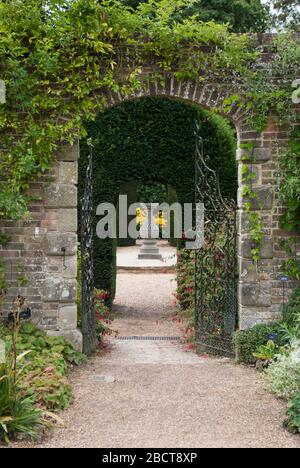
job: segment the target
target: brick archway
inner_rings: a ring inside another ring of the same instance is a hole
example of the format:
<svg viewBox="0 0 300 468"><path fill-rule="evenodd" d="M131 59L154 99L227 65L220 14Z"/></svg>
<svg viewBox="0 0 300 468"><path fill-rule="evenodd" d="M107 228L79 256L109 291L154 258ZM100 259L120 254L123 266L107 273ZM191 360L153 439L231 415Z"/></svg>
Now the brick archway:
<svg viewBox="0 0 300 468"><path fill-rule="evenodd" d="M52 172L53 180L50 186L46 177L31 184L29 193L36 196L42 196L42 200L31 204L32 219L16 223L9 221L0 223L4 231L11 236L11 241L2 254L7 263L8 279L11 285L4 310L8 310L10 301L20 292L25 296L32 311L34 323L54 335L63 335L80 349L82 344L81 334L77 329L77 308L76 303L77 271L77 170L79 155L79 143L72 146L65 146L59 151ZM279 230L280 207L275 196L278 182L276 176L276 158L281 147L285 145L289 137L289 128L281 128L271 119L267 128L261 133L256 133L248 127L246 107L235 106L224 115L232 120L236 127L238 143L237 158L239 166L239 231L238 244L239 266L239 312L241 329L246 329L257 323L275 320L281 317L282 290L278 275L282 255L278 246L278 238L286 234ZM206 84L202 86L191 82L179 82L170 74L166 74L164 82L151 80L151 72L148 68L144 75L144 86L142 91L132 96L125 97L115 93L107 93L101 96L105 101L107 107L117 105L128 99L150 96L165 97L184 100L210 109L221 108L225 98L233 94L235 90L228 91L224 84ZM254 148L255 164L248 162L256 176L252 188L258 193L252 208L261 212L264 225L264 238L259 269L254 266L251 257L252 243L246 214L244 210L242 171L242 165L247 163L246 154L241 148L242 143L252 143ZM18 276L23 275L23 264L28 283L20 289L17 285ZM62 248L66 251L64 259Z"/></svg>

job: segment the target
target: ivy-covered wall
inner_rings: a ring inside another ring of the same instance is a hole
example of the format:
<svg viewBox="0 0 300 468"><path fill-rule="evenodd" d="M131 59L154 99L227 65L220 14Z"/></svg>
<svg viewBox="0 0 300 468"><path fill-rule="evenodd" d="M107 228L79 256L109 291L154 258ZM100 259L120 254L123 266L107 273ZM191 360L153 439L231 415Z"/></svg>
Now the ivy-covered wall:
<svg viewBox="0 0 300 468"><path fill-rule="evenodd" d="M95 121L87 124L88 137L93 139L94 151L94 197L95 209L101 202L110 202L116 205L120 192L126 183L156 181L174 187L180 203L194 202L194 165L195 139L194 135L195 121L199 122L206 152L210 159L210 166L220 172L220 183L222 192L225 197L236 198L237 186L236 145L234 131L224 119L197 106L166 98L141 98L109 109L98 115ZM95 275L97 287L107 289L114 295L115 264L115 247L111 240L99 240L95 235ZM79 165L79 198L83 195L86 167L86 154L88 150L85 140L81 145L81 153ZM95 216L95 226L100 219Z"/></svg>

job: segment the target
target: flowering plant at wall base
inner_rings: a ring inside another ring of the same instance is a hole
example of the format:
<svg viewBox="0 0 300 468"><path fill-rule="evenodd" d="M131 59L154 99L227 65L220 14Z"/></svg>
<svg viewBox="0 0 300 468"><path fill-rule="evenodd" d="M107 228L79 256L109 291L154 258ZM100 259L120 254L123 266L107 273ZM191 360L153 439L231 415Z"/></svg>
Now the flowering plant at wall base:
<svg viewBox="0 0 300 468"><path fill-rule="evenodd" d="M194 256L194 250L181 250L177 253L176 276L177 290L173 293L174 297L174 304L176 307L176 312L172 318L172 321L179 325L181 329L183 340L189 350L196 348L194 342L195 341L194 302L194 262L192 259Z"/></svg>
<svg viewBox="0 0 300 468"><path fill-rule="evenodd" d="M178 251L178 259L176 268L177 274L177 291L176 298L181 309L188 316L192 319L194 315L195 299L195 253L192 251L184 250Z"/></svg>
<svg viewBox="0 0 300 468"><path fill-rule="evenodd" d="M107 291L95 289L95 311L96 327L96 331L99 341L101 342L103 337L110 335L116 335L119 333L110 328L115 317L113 313L107 304L109 303L109 294Z"/></svg>

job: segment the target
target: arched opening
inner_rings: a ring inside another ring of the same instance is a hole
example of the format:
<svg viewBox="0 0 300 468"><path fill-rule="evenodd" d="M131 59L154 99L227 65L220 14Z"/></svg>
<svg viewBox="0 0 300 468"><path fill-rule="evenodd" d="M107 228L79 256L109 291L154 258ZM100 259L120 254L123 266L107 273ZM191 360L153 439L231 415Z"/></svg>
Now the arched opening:
<svg viewBox="0 0 300 468"><path fill-rule="evenodd" d="M139 200L141 196L151 199L154 185L165 189L162 201L171 202L178 201L181 205L195 203L195 122L198 122L211 169L220 175L220 187L222 195L225 199L237 199L237 189L236 137L234 130L229 123L221 117L198 106L172 99L160 97L145 97L114 106L99 114L94 122L88 122L86 126L88 138L92 140L94 157L93 182L94 191L93 196L93 228L95 233L99 218L95 214L100 203L109 203L118 207L119 194L128 195L128 204ZM113 303L116 292L117 260L117 249L134 245L135 241L131 239L100 239L94 235L94 263L95 287L109 291L110 302ZM79 199L83 197L88 149L87 141L82 141L79 168ZM169 242L174 248L183 246L183 239L175 239L170 235Z"/></svg>

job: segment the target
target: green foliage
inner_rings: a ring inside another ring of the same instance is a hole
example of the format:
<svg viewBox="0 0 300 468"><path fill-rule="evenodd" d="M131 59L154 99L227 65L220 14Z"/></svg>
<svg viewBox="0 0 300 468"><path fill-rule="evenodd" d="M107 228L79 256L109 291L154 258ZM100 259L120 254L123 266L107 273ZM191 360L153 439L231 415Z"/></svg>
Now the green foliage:
<svg viewBox="0 0 300 468"><path fill-rule="evenodd" d="M94 149L94 201L95 209L102 202L112 203L116 206L121 187L131 182L155 182L173 187L180 203L190 203L194 201L194 163L195 141L194 133L195 121L198 120L205 143L205 150L210 158L210 166L220 172L220 184L224 197L235 198L237 191L237 173L235 153L236 146L233 132L225 120L218 116L194 106L181 103L174 100L154 98L144 98L132 102L128 102L99 114L94 122L86 124L88 135L93 139ZM115 250L110 239L101 240L95 235L95 267L96 287L110 291L113 299L115 269ZM83 196L85 179L87 146L84 142L81 146L82 157L79 163L79 198ZM94 223L95 228L99 218L95 216Z"/></svg>
<svg viewBox="0 0 300 468"><path fill-rule="evenodd" d="M288 407L287 418L285 422L285 426L290 432L295 433L300 433L300 392L290 403Z"/></svg>
<svg viewBox="0 0 300 468"><path fill-rule="evenodd" d="M132 183L127 183L123 185L120 189L120 195L127 195L127 206L129 207L131 204L136 203L137 199L139 195L138 194L139 187L137 182L130 182ZM136 239L132 239L130 237L126 238L118 238L117 243L118 247L127 247L136 245ZM128 222L130 222L136 217L133 215L129 215L128 218ZM117 213L117 230L119 227L119 217Z"/></svg>
<svg viewBox="0 0 300 468"><path fill-rule="evenodd" d="M284 309L283 320L270 325L258 325L247 331L243 332L241 331L236 333L235 340L237 349L237 353L239 361L248 364L255 364L255 360L275 360L275 357L288 349L291 343L296 339L300 339L300 289L296 289L293 293L288 303Z"/></svg>
<svg viewBox="0 0 300 468"><path fill-rule="evenodd" d="M295 114L291 96L293 92L292 83L294 79L298 78L299 72L300 46L300 36L290 33L276 35L274 42L265 47L273 54L276 49L276 54L271 62L265 67L253 73L247 71L248 91L246 94L247 98L247 107L249 115L247 120L250 125L259 132L263 130L268 122L271 108L277 114L279 123L290 124L297 123L297 117ZM281 82L279 87L277 82L273 80L274 76L280 78ZM285 79L290 76L290 80Z"/></svg>
<svg viewBox="0 0 300 468"><path fill-rule="evenodd" d="M72 392L72 388L67 379L67 368L66 361L60 353L61 348L58 344L57 346L53 346L52 351L47 351L43 350L41 354L27 359L27 362L20 369L22 376L22 383L20 387L23 394L30 396L33 402L51 410L62 410L67 408L72 400L73 396Z"/></svg>
<svg viewBox="0 0 300 468"><path fill-rule="evenodd" d="M196 15L196 18L201 21L209 21L213 20L222 24L228 24L231 31L240 33L251 32L262 32L266 30L269 20L269 11L267 7L263 5L260 0L196 0L192 6L183 8L183 15L186 17L190 15ZM179 14L175 17L179 18Z"/></svg>
<svg viewBox="0 0 300 468"><path fill-rule="evenodd" d="M287 400L295 398L300 392L300 342L298 341L293 342L289 351L283 354L278 355L275 361L272 362L266 371L266 379L268 388L280 398Z"/></svg>
<svg viewBox="0 0 300 468"><path fill-rule="evenodd" d="M288 259L283 261L281 266L282 270L290 279L298 281L300 280L300 252L298 251L299 247L299 237L290 237L279 242L279 245L282 249L287 255Z"/></svg>
<svg viewBox="0 0 300 468"><path fill-rule="evenodd" d="M300 288L296 288L298 289L295 289L287 305L284 310L284 322L287 326L294 327L298 326L299 328L299 333L300 331Z"/></svg>
<svg viewBox="0 0 300 468"><path fill-rule="evenodd" d="M287 208L286 212L282 218L281 223L282 228L291 231L299 231L300 227L300 130L298 129L292 133L292 137L287 151L282 153L279 160L283 178L280 187L280 199Z"/></svg>
<svg viewBox="0 0 300 468"><path fill-rule="evenodd" d="M253 362L257 360L268 366L265 372L266 379L269 389L279 397L290 401L287 414L287 418L285 422L285 427L292 432L300 432L299 405L300 383L300 290L298 287L294 292L290 299L288 304L284 309L283 321L275 324L271 334L273 339L266 343L266 337L267 331L265 325L256 327L256 332L252 330L244 333L240 332L237 335L238 352L241 353L241 362L251 363L250 354L251 350L256 346L256 350L253 354Z"/></svg>
<svg viewBox="0 0 300 468"><path fill-rule="evenodd" d="M238 358L239 362L250 364L257 364L261 361L268 366L265 373L268 388L280 398L290 401L285 425L292 433L300 432L299 415L300 371L300 289L296 289L292 295L288 304L284 310L283 321L270 325L258 325L249 331L243 332L237 332L235 338Z"/></svg>
<svg viewBox="0 0 300 468"><path fill-rule="evenodd" d="M30 397L31 401L44 407L52 410L65 409L69 404L72 399L72 389L67 379L68 365L78 365L86 360L85 356L75 351L73 347L62 337L51 337L46 335L43 331L39 330L31 323L24 323L21 327L16 342L16 350L18 354L28 352L24 359L18 364L19 382L19 389L23 397ZM13 348L13 344L11 331L3 325L0 329L0 336L5 342L8 355L12 354Z"/></svg>
<svg viewBox="0 0 300 468"><path fill-rule="evenodd" d="M282 27L291 29L298 32L300 31L300 26L299 28L300 21L299 0L274 0L273 5L275 9L274 15L275 25L278 25Z"/></svg>
<svg viewBox="0 0 300 468"><path fill-rule="evenodd" d="M260 0L196 0L191 2L181 2L173 16L174 20L178 21L182 21L187 18L192 16L196 16L197 20L207 22L214 20L218 23L225 24L229 24L231 30L235 32L261 32L265 30L269 19L269 10L262 4ZM137 8L141 3L149 3L149 0L123 0L123 3L133 8Z"/></svg>
<svg viewBox="0 0 300 468"><path fill-rule="evenodd" d="M236 332L235 337L235 343L238 362L246 364L251 365L255 364L257 359L254 355L258 350L262 346L266 346L271 336L275 336L275 343L279 346L286 345L281 334L281 328L282 324L279 322L272 324L259 324L255 326L251 329L246 331L240 331Z"/></svg>
<svg viewBox="0 0 300 468"><path fill-rule="evenodd" d="M17 381L13 368L11 359L7 357L6 363L0 365L0 440L4 440L8 443L10 438L15 436L17 433L21 433L33 438L37 435L37 431L44 424L41 411L35 407L32 398L23 396L19 389L19 383L20 375L17 375Z"/></svg>
<svg viewBox="0 0 300 468"><path fill-rule="evenodd" d="M180 306L182 310L187 311L190 315L191 320L194 316L195 300L195 254L193 250L187 250L183 249L178 252L178 259L176 267L177 293L177 299Z"/></svg>
<svg viewBox="0 0 300 468"><path fill-rule="evenodd" d="M161 204L167 201L167 189L163 184L154 182L147 182L149 183L139 185L137 193L137 201L143 203L157 203Z"/></svg>
<svg viewBox="0 0 300 468"><path fill-rule="evenodd" d="M185 340L194 342L195 336L195 283L194 279L195 271L195 252L191 250L181 249L178 252L176 268L176 280L177 284L176 301L178 306L177 319L185 321Z"/></svg>
<svg viewBox="0 0 300 468"><path fill-rule="evenodd" d="M171 211L170 220L170 236L169 243L174 247L178 247L180 244L180 240L176 239L175 238L175 218L174 213L175 212ZM175 189L169 185L168 184L167 191L167 202L170 206L178 202L178 199L177 194Z"/></svg>
<svg viewBox="0 0 300 468"><path fill-rule="evenodd" d="M248 229L254 244L251 253L253 261L257 264L260 259L261 247L263 239L263 224L261 214L252 210L252 202L256 199L257 195L253 189L253 181L257 177L253 170L253 164L255 164L255 159L253 153L253 144L249 143L245 143L240 146L245 152L244 158L248 164L243 164L242 169L243 195L246 201L244 209L248 219Z"/></svg>
<svg viewBox="0 0 300 468"><path fill-rule="evenodd" d="M109 294L105 291L95 289L95 311L96 327L96 331L99 341L101 342L104 336L115 334L117 335L119 333L111 329L111 325L115 317L113 313L108 305L106 305L110 303L109 298Z"/></svg>
<svg viewBox="0 0 300 468"><path fill-rule="evenodd" d="M258 360L271 362L279 352L280 348L278 347L274 341L269 340L266 345L262 345L258 347L257 352L253 353L253 357Z"/></svg>

